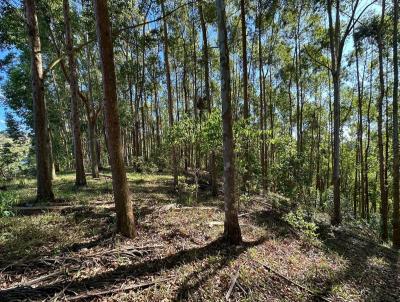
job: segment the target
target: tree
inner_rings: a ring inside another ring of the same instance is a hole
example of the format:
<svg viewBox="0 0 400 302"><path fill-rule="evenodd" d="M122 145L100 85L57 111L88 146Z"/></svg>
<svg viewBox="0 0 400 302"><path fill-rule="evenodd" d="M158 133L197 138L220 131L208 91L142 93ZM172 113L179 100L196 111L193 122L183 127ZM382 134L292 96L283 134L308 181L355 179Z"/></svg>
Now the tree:
<svg viewBox="0 0 400 302"><path fill-rule="evenodd" d="M14 117L10 112L6 112L6 120L5 118L6 126L6 131L7 135L15 141L19 141L20 139L24 138L24 133L21 131L20 126L16 119Z"/></svg>
<svg viewBox="0 0 400 302"><path fill-rule="evenodd" d="M225 4L225 0L216 0L218 32L218 42L220 53L220 68L221 88L222 110L223 134L223 149L224 171L224 195L225 211L224 236L229 243L238 244L242 241L240 228L238 220L238 212L235 194L235 175L234 152L234 145L232 124L231 83L229 61L229 54L227 36Z"/></svg>
<svg viewBox="0 0 400 302"><path fill-rule="evenodd" d="M398 0L393 0L393 64L394 72L393 95L393 246L398 249L400 249L400 217L399 200L400 196L399 183L399 170L400 166L399 159L398 126L398 4Z"/></svg>
<svg viewBox="0 0 400 302"><path fill-rule="evenodd" d="M70 17L69 0L63 0L63 6L65 29L65 42L67 51L69 67L69 73L71 97L71 122L73 130L74 151L75 163L76 177L75 182L76 186L86 186L86 180L83 161L83 157L81 137L80 126L79 109L78 90L79 92L78 81L76 71L76 65L73 50L73 40L71 30Z"/></svg>
<svg viewBox="0 0 400 302"><path fill-rule="evenodd" d="M168 30L165 13L165 9L164 0L161 0L161 8L163 19L163 35L164 51L164 55L166 78L167 85L168 105L168 109L169 127L173 127L174 123L173 108L172 85L171 80L169 58L169 47ZM171 163L173 170L173 177L174 179L173 184L175 191L178 187L178 170L177 153L175 145L172 145Z"/></svg>
<svg viewBox="0 0 400 302"><path fill-rule="evenodd" d="M243 80L243 116L246 126L249 125L249 109L248 86L248 75L247 52L247 38L246 19L245 0L240 0L241 19L242 45L242 60L243 68L242 66ZM248 189L247 184L249 180L249 171L250 167L249 160L249 143L250 142L246 141L245 146L245 170L243 178L243 185L247 192Z"/></svg>
<svg viewBox="0 0 400 302"><path fill-rule="evenodd" d="M31 62L32 82L34 123L37 176L37 201L54 201L54 195L52 190L50 158L49 159L47 116L46 107L44 96L43 71L42 65L41 44L38 25L35 0L25 0L25 14L29 40L31 51Z"/></svg>
<svg viewBox="0 0 400 302"><path fill-rule="evenodd" d="M203 53L204 75L204 83L205 95L208 111L210 115L212 110L211 106L210 83L210 64L208 44L207 29L204 16L203 9L203 5L200 3L198 7L199 9L199 14L201 25L203 41ZM210 164L211 186L211 191L213 196L217 196L218 194L217 182L216 159L215 153L213 150L210 155Z"/></svg>
<svg viewBox="0 0 400 302"><path fill-rule="evenodd" d="M334 207L331 219L331 224L336 225L341 222L340 184L341 179L340 170L340 129L341 125L340 108L340 99L341 75L343 50L345 45L345 41L366 8L356 17L356 12L359 4L359 0L357 0L352 4L350 17L343 33L341 33L341 19L340 0L327 0L327 8L329 24L329 43L331 59L331 64L330 68L333 84L333 96L334 100L333 107L334 126L333 143L333 199Z"/></svg>
<svg viewBox="0 0 400 302"><path fill-rule="evenodd" d="M132 204L130 200L126 174L123 158L120 133L120 126L116 88L116 81L113 48L110 23L107 4L107 0L95 0L95 10L97 38L99 46L101 62L101 67L103 79L104 107L104 114L110 163L111 167L114 196L117 218L117 231L126 237L133 238L136 234Z"/></svg>
<svg viewBox="0 0 400 302"><path fill-rule="evenodd" d="M383 136L383 102L385 94L384 72L383 53L383 47L384 49L383 40L384 27L385 9L385 0L383 0L382 4L382 8L381 19L377 33L378 52L379 70L379 96L377 101L378 115L378 143L379 165L379 177L380 181L381 201L381 218L382 222L381 229L381 235L383 240L386 241L388 237L388 194L387 183L386 170L387 170L384 153Z"/></svg>

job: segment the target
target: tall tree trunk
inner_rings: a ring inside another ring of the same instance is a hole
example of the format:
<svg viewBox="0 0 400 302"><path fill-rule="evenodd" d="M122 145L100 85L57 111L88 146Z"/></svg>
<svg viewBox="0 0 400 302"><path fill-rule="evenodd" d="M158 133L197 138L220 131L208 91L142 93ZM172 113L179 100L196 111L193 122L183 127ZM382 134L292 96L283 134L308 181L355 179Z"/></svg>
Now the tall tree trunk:
<svg viewBox="0 0 400 302"><path fill-rule="evenodd" d="M95 110L93 100L92 73L91 75L91 59L89 45L86 49L86 56L88 89L88 116L87 114L89 133L89 148L91 164L91 173L93 178L99 178L99 170L97 154L96 145L96 125L97 117L95 114ZM84 35L85 43L88 39L88 35Z"/></svg>
<svg viewBox="0 0 400 302"><path fill-rule="evenodd" d="M340 21L339 0L335 0L335 22L333 22L332 5L333 0L328 0L329 37L330 42L331 62L331 70L333 83L334 95L333 114L334 118L333 122L334 126L333 141L333 201L334 205L331 220L331 224L336 225L341 222L340 197L340 89L341 57L341 51L342 53L340 34Z"/></svg>
<svg viewBox="0 0 400 302"><path fill-rule="evenodd" d="M385 91L383 57L383 30L385 10L385 1L383 1L382 6L382 12L380 26L378 36L378 49L379 71L379 83L380 91L377 104L378 116L377 125L378 123L378 146L379 168L379 174L381 197L381 235L383 240L386 241L388 238L388 201L387 186L387 182L385 178L386 172L385 173L386 168L385 161L383 139L383 102Z"/></svg>
<svg viewBox="0 0 400 302"><path fill-rule="evenodd" d="M190 117L189 107L189 103L188 82L188 62L187 49L185 37L183 34L183 72L182 79L184 98L184 110L186 117ZM185 170L187 173L190 162L190 145L189 143L185 143L184 150L184 157L185 162L184 164Z"/></svg>
<svg viewBox="0 0 400 302"><path fill-rule="evenodd" d="M136 233L132 205L130 199L121 145L120 127L116 88L116 79L115 72L113 48L110 23L107 5L107 0L94 0L95 7L97 38L99 44L103 82L104 106L104 112L107 137L107 142L111 167L114 196L117 218L117 231L123 235L131 238L135 237Z"/></svg>
<svg viewBox="0 0 400 302"><path fill-rule="evenodd" d="M363 85L361 84L359 68L359 45L355 44L356 60L357 86L358 102L358 129L357 133L358 141L358 150L357 150L359 165L357 166L356 173L359 173L360 177L360 186L361 192L360 197L358 201L359 203L364 204L365 199L364 198L364 174L363 151L363 113L362 109L363 99ZM354 216L356 219L357 213L357 200L355 200L354 205ZM362 216L364 214L362 210Z"/></svg>
<svg viewBox="0 0 400 302"><path fill-rule="evenodd" d="M264 190L267 186L266 181L266 176L267 170L266 172L265 153L265 136L264 129L265 131L264 122L265 118L264 117L265 114L264 109L263 83L263 67L262 44L262 21L261 17L262 15L261 11L262 9L262 5L261 0L259 0L258 9L259 10L258 15L258 50L259 72L259 99L260 97L259 104L260 108L259 109L259 113L261 136L260 157L262 173L261 181L261 185Z"/></svg>
<svg viewBox="0 0 400 302"><path fill-rule="evenodd" d="M209 114L211 114L211 104L210 87L209 55L208 47L207 30L202 8L202 4L199 4L199 12L201 24L202 33L203 41L203 61L204 67L205 95ZM210 165L211 185L211 189L213 197L218 195L216 166L215 159L215 151L212 151L210 155Z"/></svg>
<svg viewBox="0 0 400 302"><path fill-rule="evenodd" d="M96 132L97 128L96 127L97 117L95 114L95 110L93 102L93 90L92 75L91 70L92 62L90 54L90 49L89 45L85 47L86 57L87 78L88 92L89 92L88 99L88 116L87 114L89 133L89 142L90 162L91 172L93 178L99 178L99 160L97 157L97 149L96 142L97 142L96 138L97 134ZM84 34L84 42L86 43L89 38L89 34ZM84 0L82 0L82 6L84 6ZM87 9L90 10L90 8Z"/></svg>
<svg viewBox="0 0 400 302"><path fill-rule="evenodd" d="M240 0L241 18L241 26L242 40L241 38L242 46L242 53L243 71L242 69L243 77L243 117L245 121L245 125L248 126L249 124L249 111L248 88L248 75L247 52L247 36L246 19L245 0ZM245 171L243 175L243 188L247 191L250 189L248 183L250 179L250 173L249 168L250 170L249 155L249 142L248 137L246 137L244 153L245 167Z"/></svg>
<svg viewBox="0 0 400 302"><path fill-rule="evenodd" d="M165 66L166 76L167 87L168 103L168 107L169 127L173 127L174 123L173 108L173 102L171 77L170 73L169 54L169 49L168 32L167 23L165 17L165 13L164 0L161 0L161 7L163 18L163 31L164 53ZM173 170L173 179L173 185L176 190L178 187L178 165L176 151L176 147L172 145L171 163Z"/></svg>
<svg viewBox="0 0 400 302"><path fill-rule="evenodd" d="M146 67L145 62L146 44L144 42L142 50L142 73L141 77L140 98L141 113L142 135L142 152L144 161L148 161L146 150L146 141L145 122L145 110L144 105L146 104L146 100L145 97L146 97L144 89L145 87L145 71ZM146 24L147 15L149 10L147 10L143 21L144 25L142 27L142 37L145 38L146 32Z"/></svg>
<svg viewBox="0 0 400 302"><path fill-rule="evenodd" d="M63 0L63 7L65 30L65 40L68 59L71 97L71 121L73 132L74 150L74 154L76 174L75 185L79 187L80 186L86 186L86 180L84 168L82 147L80 127L79 109L78 92L78 83L76 69L76 65L74 56L73 51L73 41L70 22L70 15L69 0Z"/></svg>
<svg viewBox="0 0 400 302"><path fill-rule="evenodd" d="M198 113L197 104L198 100L197 87L197 34L196 30L195 23L193 20L192 28L193 50L193 108L195 124L195 128L197 129L198 125ZM196 143L194 147L195 159L195 166L196 168L200 168L200 163L199 146L197 142Z"/></svg>
<svg viewBox="0 0 400 302"><path fill-rule="evenodd" d="M394 9L393 28L393 60L394 72L393 95L393 246L398 249L400 248L400 220L399 197L399 156L398 127L398 45L397 41L398 37L398 0L393 0Z"/></svg>
<svg viewBox="0 0 400 302"><path fill-rule="evenodd" d="M235 193L235 176L234 153L233 127L231 101L231 83L229 63L229 55L226 24L225 1L223 0L216 0L218 27L218 41L220 52L220 65L221 87L222 110L223 132L223 148L224 170L224 193L225 211L224 234L227 241L233 244L238 244L242 241L240 228L238 220L238 211Z"/></svg>
<svg viewBox="0 0 400 302"><path fill-rule="evenodd" d="M34 120L35 142L37 172L37 201L53 201L54 197L51 180L50 165L49 151L47 142L48 138L47 117L46 106L44 98L43 68L42 66L41 45L37 17L36 13L35 0L25 0L25 12L31 52L32 92L33 90L33 112Z"/></svg>
<svg viewBox="0 0 400 302"><path fill-rule="evenodd" d="M365 184L365 188L364 190L365 194L364 198L365 198L364 204L369 205L369 169L368 160L370 148L371 134L371 115L370 115L372 100L372 71L371 69L370 90L370 94L368 102L367 115L367 141L365 150L364 163L364 171L365 175L364 178ZM376 213L376 200L374 197L374 203L372 204L372 208Z"/></svg>

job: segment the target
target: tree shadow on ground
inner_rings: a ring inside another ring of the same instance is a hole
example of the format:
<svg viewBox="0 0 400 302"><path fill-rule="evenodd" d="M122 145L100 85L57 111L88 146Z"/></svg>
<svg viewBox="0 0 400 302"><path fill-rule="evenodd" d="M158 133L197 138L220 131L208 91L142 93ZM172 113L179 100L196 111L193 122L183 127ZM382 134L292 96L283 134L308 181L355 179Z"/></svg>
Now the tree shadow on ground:
<svg viewBox="0 0 400 302"><path fill-rule="evenodd" d="M218 265L207 274L203 276L193 286L188 286L186 281L178 291L178 298L187 296L202 284L213 273L221 267L225 266L229 260L235 259L249 248L256 246L264 242L264 237L254 242L244 242L241 246L233 247L226 244L222 239L218 239L202 247L183 250L160 259L153 259L142 262L126 265L122 265L113 270L102 273L80 280L65 280L39 286L34 288L30 287L18 287L0 291L0 301L17 301L26 299L33 300L41 300L53 296L61 291L66 295L74 296L75 295L85 293L88 289L95 290L110 288L119 282L124 282L128 280L136 280L142 277L158 275L162 273L193 262L199 261L211 256L222 255L222 259Z"/></svg>
<svg viewBox="0 0 400 302"><path fill-rule="evenodd" d="M6 232L7 236L2 240L0 247L0 253L2 256L0 260L0 272L6 267L15 270L29 262L29 267L33 269L44 266L40 259L47 257L51 257L57 254L69 252L75 252L81 249L94 247L100 244L101 241L109 239L113 233L110 228L114 223L113 212L107 209L80 208L68 211L68 213L62 212L55 215L28 217L20 216L18 222L17 226L15 222L7 227ZM68 230L65 229L68 224Z"/></svg>
<svg viewBox="0 0 400 302"><path fill-rule="evenodd" d="M400 277L399 252L394 250L380 245L366 238L363 238L344 230L332 230L327 226L319 226L319 236L323 243L323 248L326 252L338 254L346 261L345 267L324 280L317 282L313 277L307 281L312 284L320 284L318 291L319 294L326 296L330 294L336 289L347 283L351 283L357 287L362 296L362 301L399 301L400 293Z"/></svg>
<svg viewBox="0 0 400 302"><path fill-rule="evenodd" d="M298 233L294 231L292 226L287 222L283 218L283 214L272 209L259 210L261 211L252 212L249 217L251 222L255 225L261 227L266 230L270 233L275 237L280 238L294 238L299 239Z"/></svg>
<svg viewBox="0 0 400 302"><path fill-rule="evenodd" d="M181 182L178 190L174 190L173 181L171 180L167 180L147 181L143 179L137 180L129 180L128 182L132 192L135 194L135 200L142 201L149 201L153 204L164 204L175 203L182 206L215 206L223 209L223 201L217 197L211 195L211 188L199 188L197 194L196 194L194 189L189 187L191 181L185 182Z"/></svg>

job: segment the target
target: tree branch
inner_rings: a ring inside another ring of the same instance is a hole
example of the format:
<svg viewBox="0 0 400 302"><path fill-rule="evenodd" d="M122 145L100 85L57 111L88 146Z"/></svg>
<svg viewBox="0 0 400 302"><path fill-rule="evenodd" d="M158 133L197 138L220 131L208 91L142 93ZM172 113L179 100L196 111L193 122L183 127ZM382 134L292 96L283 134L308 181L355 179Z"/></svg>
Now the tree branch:
<svg viewBox="0 0 400 302"><path fill-rule="evenodd" d="M127 30L136 28L145 25L160 21L168 17L173 14L180 9L188 5L196 3L202 1L200 0L193 0L195 1L190 1L183 4L168 12L164 15L149 21L139 23L125 27L119 29L112 33L112 35L114 39L120 35L123 32ZM63 53L57 58L44 70L43 77L46 77L47 73L53 69L56 66L66 57L66 53ZM96 41L96 37L90 39L74 48L74 53L75 53L79 52L82 48Z"/></svg>

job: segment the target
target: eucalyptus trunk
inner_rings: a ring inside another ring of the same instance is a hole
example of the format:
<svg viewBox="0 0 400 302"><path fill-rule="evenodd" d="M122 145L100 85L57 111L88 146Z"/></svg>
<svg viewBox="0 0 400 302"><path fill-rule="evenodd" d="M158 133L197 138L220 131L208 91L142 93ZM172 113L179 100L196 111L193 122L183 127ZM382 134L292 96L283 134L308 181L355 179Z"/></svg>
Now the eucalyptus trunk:
<svg viewBox="0 0 400 302"><path fill-rule="evenodd" d="M86 180L84 168L82 147L80 127L79 109L78 92L79 89L78 84L76 69L76 64L73 51L73 41L71 29L70 19L70 15L69 0L63 0L63 7L65 30L65 40L68 59L69 69L69 75L70 81L69 83L71 95L71 121L73 132L74 155L75 163L76 176L75 183L76 186L86 186Z"/></svg>
<svg viewBox="0 0 400 302"><path fill-rule="evenodd" d="M242 240L240 227L238 220L238 210L235 193L235 174L233 129L231 97L231 83L229 63L229 54L227 36L225 4L225 0L216 0L218 27L218 42L220 53L220 66L221 88L222 110L223 134L223 149L224 171L224 195L225 211L224 234L225 237L228 242L234 244L240 244Z"/></svg>
<svg viewBox="0 0 400 302"><path fill-rule="evenodd" d="M42 65L41 46L36 9L36 5L35 0L25 0L25 13L31 52L32 92L33 90L33 112L34 126L37 173L37 201L54 201L54 196L52 188L50 160L49 154L47 117L46 106L44 96L43 69Z"/></svg>
<svg viewBox="0 0 400 302"><path fill-rule="evenodd" d="M398 0L394 0L393 3L394 7L393 30L393 60L394 72L393 95L393 245L396 249L400 249L400 220L399 197L399 156L398 125L398 45L397 41L398 37Z"/></svg>
<svg viewBox="0 0 400 302"><path fill-rule="evenodd" d="M94 0L96 21L97 37L99 46L103 79L104 109L104 119L106 130L107 142L112 175L112 180L117 222L117 231L126 237L133 238L136 234L133 209L132 209L123 157L120 133L120 126L118 109L114 57L110 23L107 4L107 0Z"/></svg>
<svg viewBox="0 0 400 302"><path fill-rule="evenodd" d="M161 0L161 7L163 18L163 32L164 52L164 56L166 76L167 88L168 104L168 108L169 126L173 128L174 122L173 109L174 105L173 104L172 87L170 71L169 54L169 48L168 31L167 24L165 16L164 0ZM178 170L177 153L176 148L173 144L171 152L171 163L173 171L173 183L174 189L178 189Z"/></svg>

